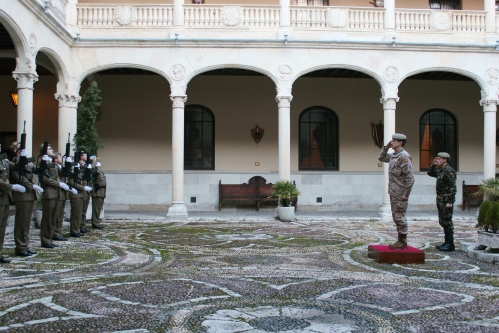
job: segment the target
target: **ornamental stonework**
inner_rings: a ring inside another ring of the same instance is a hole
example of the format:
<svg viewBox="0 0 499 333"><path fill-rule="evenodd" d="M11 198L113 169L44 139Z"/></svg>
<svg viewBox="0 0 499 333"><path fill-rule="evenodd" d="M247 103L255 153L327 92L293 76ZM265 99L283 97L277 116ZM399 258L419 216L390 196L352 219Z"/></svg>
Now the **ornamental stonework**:
<svg viewBox="0 0 499 333"><path fill-rule="evenodd" d="M348 24L348 16L349 14L348 9L333 8L335 9L328 8L326 16L327 16L327 22L331 27L336 28L343 28L347 26Z"/></svg>
<svg viewBox="0 0 499 333"><path fill-rule="evenodd" d="M393 83L397 82L399 78L399 72L397 68L393 66L390 66L386 68L384 72L384 78L386 82Z"/></svg>
<svg viewBox="0 0 499 333"><path fill-rule="evenodd" d="M499 82L499 69L495 68L491 68L486 71L486 75L485 78L487 83L491 85L497 85Z"/></svg>
<svg viewBox="0 0 499 333"><path fill-rule="evenodd" d="M288 65L283 64L278 67L278 76L279 80L284 81L291 79L292 75L293 72L291 67Z"/></svg>
<svg viewBox="0 0 499 333"><path fill-rule="evenodd" d="M232 7L233 6L229 7L224 7L222 13L222 21L225 25L230 26L235 26L241 23L243 19L243 16L241 8L236 6Z"/></svg>
<svg viewBox="0 0 499 333"><path fill-rule="evenodd" d="M451 29L451 23L452 21L450 12L434 11L432 13L432 26L435 30L440 31L445 31Z"/></svg>
<svg viewBox="0 0 499 333"><path fill-rule="evenodd" d="M121 26L128 26L132 25L133 22L136 21L135 14L135 10L136 9L131 6L118 6L115 13L115 18L117 23Z"/></svg>
<svg viewBox="0 0 499 333"><path fill-rule="evenodd" d="M13 76L14 79L17 83L17 88L20 89L33 89L33 85L38 81L38 75L37 75L33 73L14 73Z"/></svg>
<svg viewBox="0 0 499 333"><path fill-rule="evenodd" d="M183 80L184 79L186 75L186 71L184 66L180 64L174 64L170 69L170 74L171 78L177 81Z"/></svg>
<svg viewBox="0 0 499 333"><path fill-rule="evenodd" d="M32 32L30 36L29 45L30 51L32 56L35 56L37 52L38 48L37 47L37 39L35 34L33 33Z"/></svg>

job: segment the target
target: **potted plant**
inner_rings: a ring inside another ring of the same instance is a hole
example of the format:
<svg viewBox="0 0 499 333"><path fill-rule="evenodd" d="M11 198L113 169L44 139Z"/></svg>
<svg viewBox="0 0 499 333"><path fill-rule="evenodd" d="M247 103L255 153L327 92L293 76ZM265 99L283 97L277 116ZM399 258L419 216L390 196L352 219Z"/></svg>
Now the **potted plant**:
<svg viewBox="0 0 499 333"><path fill-rule="evenodd" d="M478 219L477 227L482 228L487 232L490 230L495 233L499 225L499 179L492 178L482 180L482 184L479 186L479 190L473 195L478 196L484 196L484 201L481 205L479 209L478 216L477 221Z"/></svg>
<svg viewBox="0 0 499 333"><path fill-rule="evenodd" d="M295 207L291 206L291 201L296 198L300 193L296 187L295 182L285 181L277 181L273 186L273 190L269 194L269 198L273 198L278 197L279 201L278 211L279 219L284 222L292 222L295 218L295 212L294 214Z"/></svg>
<svg viewBox="0 0 499 333"><path fill-rule="evenodd" d="M42 197L41 195L37 195L37 199L34 203L35 217L35 224L36 228L40 229L41 228L42 212L43 203L42 201Z"/></svg>

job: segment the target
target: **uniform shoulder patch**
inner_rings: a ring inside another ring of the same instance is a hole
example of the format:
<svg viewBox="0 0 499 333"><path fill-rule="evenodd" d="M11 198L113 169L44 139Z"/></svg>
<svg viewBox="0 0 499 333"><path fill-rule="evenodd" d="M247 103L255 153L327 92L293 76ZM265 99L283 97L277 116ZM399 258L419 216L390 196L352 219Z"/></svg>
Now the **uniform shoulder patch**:
<svg viewBox="0 0 499 333"><path fill-rule="evenodd" d="M408 159L407 158L402 161L407 162L408 162Z"/></svg>

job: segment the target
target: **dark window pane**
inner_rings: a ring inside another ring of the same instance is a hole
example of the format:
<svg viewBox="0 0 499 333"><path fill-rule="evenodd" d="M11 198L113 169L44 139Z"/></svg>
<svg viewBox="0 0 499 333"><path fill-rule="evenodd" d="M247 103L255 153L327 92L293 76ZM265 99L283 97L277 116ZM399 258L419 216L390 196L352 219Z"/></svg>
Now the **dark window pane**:
<svg viewBox="0 0 499 333"><path fill-rule="evenodd" d="M421 171L425 171L429 169L434 159L439 152L448 152L451 156L450 166L457 170L457 132L456 121L452 114L447 111L439 109L428 110L421 118L420 125L420 167Z"/></svg>
<svg viewBox="0 0 499 333"><path fill-rule="evenodd" d="M184 168L187 170L199 169L214 170L214 117L210 110L201 106L188 106L185 108L184 141Z"/></svg>
<svg viewBox="0 0 499 333"><path fill-rule="evenodd" d="M299 136L299 170L338 170L338 137L337 132L338 122L335 113L331 110L321 107L313 107L306 110L300 115Z"/></svg>

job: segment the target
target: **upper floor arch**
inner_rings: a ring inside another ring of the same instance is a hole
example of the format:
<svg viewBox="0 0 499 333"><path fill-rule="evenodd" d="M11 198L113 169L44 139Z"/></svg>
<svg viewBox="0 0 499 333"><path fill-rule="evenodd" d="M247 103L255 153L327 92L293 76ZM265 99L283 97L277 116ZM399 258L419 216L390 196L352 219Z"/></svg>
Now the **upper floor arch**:
<svg viewBox="0 0 499 333"><path fill-rule="evenodd" d="M27 51L29 48L28 42L21 29L11 17L7 13L0 9L0 23L1 25L0 30L6 30L10 38L2 35L2 51L7 51L3 48L11 49L12 44L15 52L15 57L23 59L27 57Z"/></svg>
<svg viewBox="0 0 499 333"><path fill-rule="evenodd" d="M431 67L429 68L423 68L411 71L404 75L400 78L399 85L404 81L411 78L423 73L440 72L454 73L468 78L477 83L481 90L487 90L488 86L483 77L481 77L476 73L459 68L447 67Z"/></svg>
<svg viewBox="0 0 499 333"><path fill-rule="evenodd" d="M188 83L194 79L195 77L205 73L210 72L227 69L239 69L245 71L255 72L263 75L270 79L274 84L278 85L279 81L276 76L272 74L269 70L259 67L251 65L239 64L215 64L217 65L212 65L195 70L186 77L185 82Z"/></svg>

